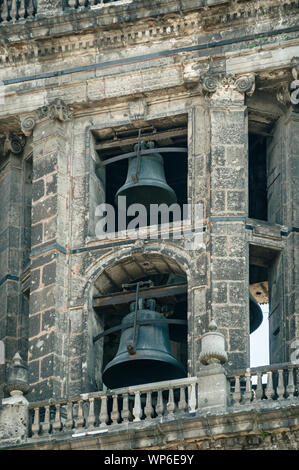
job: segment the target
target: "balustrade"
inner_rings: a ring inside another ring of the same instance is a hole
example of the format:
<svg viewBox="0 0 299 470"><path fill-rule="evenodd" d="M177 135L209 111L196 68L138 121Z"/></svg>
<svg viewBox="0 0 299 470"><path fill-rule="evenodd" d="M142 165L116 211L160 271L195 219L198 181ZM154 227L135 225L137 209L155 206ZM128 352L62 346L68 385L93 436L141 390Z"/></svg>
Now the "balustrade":
<svg viewBox="0 0 299 470"><path fill-rule="evenodd" d="M173 419L178 415L184 413L194 413L197 408L197 377L171 381L154 383L106 392L98 392L82 395L75 399L35 403L31 403L29 407L31 418L31 424L30 437L37 439L40 436L70 432L76 435L99 432L123 424L166 419Z"/></svg>
<svg viewBox="0 0 299 470"><path fill-rule="evenodd" d="M199 407L201 391L199 387L197 377L142 385L127 388L83 394L79 397L66 400L33 403L29 403L30 419L30 433L29 438L36 439L43 436L67 433L77 436L107 432L123 425L127 426L144 421L145 423L166 421L174 419L180 419L181 416L205 411L205 406ZM287 405L290 400L298 399L298 366L294 364L283 364L233 372L226 375L230 392L227 410L248 405L253 405L263 402L265 406L279 400Z"/></svg>
<svg viewBox="0 0 299 470"><path fill-rule="evenodd" d="M289 400L298 397L298 365L294 364L280 364L282 365L267 366L254 369L247 369L246 371L233 373L228 375L228 379L230 384L230 391L231 405L238 405L247 404L251 402L258 402L262 400Z"/></svg>
<svg viewBox="0 0 299 470"><path fill-rule="evenodd" d="M32 18L35 16L37 9L37 4L36 0L2 0L2 3L0 5L0 24L12 23L23 20Z"/></svg>

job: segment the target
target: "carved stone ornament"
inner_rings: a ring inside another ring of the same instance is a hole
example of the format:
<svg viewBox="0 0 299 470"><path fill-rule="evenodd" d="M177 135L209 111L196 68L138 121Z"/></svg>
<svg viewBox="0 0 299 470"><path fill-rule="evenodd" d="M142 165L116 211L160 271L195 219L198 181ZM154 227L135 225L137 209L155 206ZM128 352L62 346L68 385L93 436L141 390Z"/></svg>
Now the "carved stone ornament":
<svg viewBox="0 0 299 470"><path fill-rule="evenodd" d="M217 326L214 320L212 320L209 325L209 331L202 336L201 343L201 352L199 358L200 362L204 365L215 364L224 364L227 360L227 354L225 350L225 339L222 333L217 331Z"/></svg>
<svg viewBox="0 0 299 470"><path fill-rule="evenodd" d="M233 88L240 93L245 93L250 96L254 93L255 89L255 74L249 74L240 76L217 74L206 74L200 77L200 81L202 85L203 90L209 93L214 93L220 88Z"/></svg>
<svg viewBox="0 0 299 470"><path fill-rule="evenodd" d="M22 131L26 136L30 136L35 126L40 120L45 119L63 121L69 120L72 115L72 109L67 105L60 99L56 99L51 103L41 107L35 111L25 116L21 117L21 127Z"/></svg>
<svg viewBox="0 0 299 470"><path fill-rule="evenodd" d="M24 149L26 143L26 139L24 135L20 135L13 133L7 133L5 137L5 139L3 147L3 151L4 155L9 155L7 154L12 153L18 155L22 153Z"/></svg>
<svg viewBox="0 0 299 470"><path fill-rule="evenodd" d="M25 136L30 136L37 122L37 116L35 115L28 115L26 116L21 118L21 129Z"/></svg>
<svg viewBox="0 0 299 470"><path fill-rule="evenodd" d="M37 110L38 117L41 119L46 118L50 120L55 120L64 121L70 119L72 112L69 106L64 103L63 100L59 99L55 99L53 102L48 105L42 107Z"/></svg>

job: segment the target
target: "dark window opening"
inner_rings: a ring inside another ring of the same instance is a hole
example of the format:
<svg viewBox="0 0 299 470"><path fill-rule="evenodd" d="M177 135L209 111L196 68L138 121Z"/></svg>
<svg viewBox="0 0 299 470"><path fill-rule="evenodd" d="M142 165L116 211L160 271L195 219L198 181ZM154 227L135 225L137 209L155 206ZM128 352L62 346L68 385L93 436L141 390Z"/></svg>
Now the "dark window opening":
<svg viewBox="0 0 299 470"><path fill-rule="evenodd" d="M267 137L258 134L250 133L249 136L249 217L255 219L267 221L268 220L267 199Z"/></svg>

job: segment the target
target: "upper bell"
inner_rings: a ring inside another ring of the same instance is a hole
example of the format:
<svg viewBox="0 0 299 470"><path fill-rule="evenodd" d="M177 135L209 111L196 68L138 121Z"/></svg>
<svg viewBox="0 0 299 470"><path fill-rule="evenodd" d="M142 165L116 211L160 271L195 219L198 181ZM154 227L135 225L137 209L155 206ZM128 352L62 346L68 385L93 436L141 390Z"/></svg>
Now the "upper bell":
<svg viewBox="0 0 299 470"><path fill-rule="evenodd" d="M142 304L137 313L137 321L142 322L146 321L149 323L139 326L135 352L129 354L130 346L134 337L134 324L135 312L133 311L124 317L122 321L122 332L118 351L114 359L107 364L103 372L103 381L105 385L111 389L167 380L172 380L182 378L186 376L184 368L175 358L171 353L171 349L168 328L169 325L155 322L165 319L162 314L154 310L156 302L152 299L147 301L147 309ZM131 306L132 311L135 307L135 302Z"/></svg>
<svg viewBox="0 0 299 470"><path fill-rule="evenodd" d="M119 195L127 197L126 203L127 207L135 203L138 203L148 207L152 204L160 204L164 203L170 205L177 202L177 198L175 192L166 182L163 157L158 153L152 153L146 155L142 155L129 158L127 178L125 184L118 190L115 199L117 205ZM150 149L154 149L154 142L146 143L142 141L140 145L140 150ZM138 143L133 147L136 153L138 149Z"/></svg>

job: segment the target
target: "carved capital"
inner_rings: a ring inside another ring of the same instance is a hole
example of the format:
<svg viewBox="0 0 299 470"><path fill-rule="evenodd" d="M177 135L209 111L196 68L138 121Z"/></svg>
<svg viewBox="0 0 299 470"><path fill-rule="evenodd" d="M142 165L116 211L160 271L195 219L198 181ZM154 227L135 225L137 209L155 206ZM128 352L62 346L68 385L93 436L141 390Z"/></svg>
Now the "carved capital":
<svg viewBox="0 0 299 470"><path fill-rule="evenodd" d="M248 74L240 76L229 75L219 74L204 74L200 79L202 86L203 90L209 93L215 93L219 89L233 89L241 93L245 93L250 96L254 93L255 89L255 74Z"/></svg>
<svg viewBox="0 0 299 470"><path fill-rule="evenodd" d="M72 115L72 109L67 105L60 99L55 99L52 103L46 105L39 108L35 111L27 115L21 117L21 127L22 131L26 136L30 136L34 128L38 122L44 119L53 120L57 120L62 122L70 119Z"/></svg>

